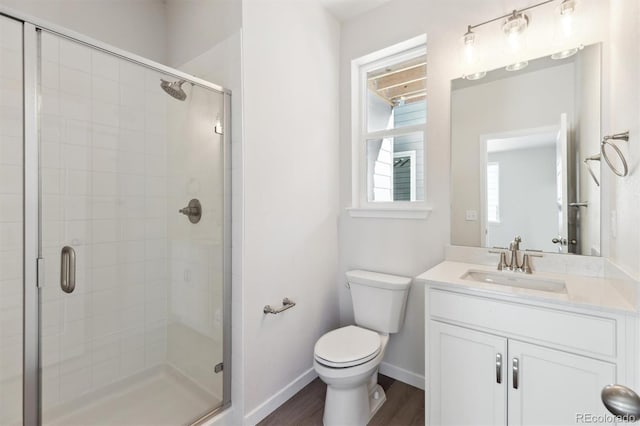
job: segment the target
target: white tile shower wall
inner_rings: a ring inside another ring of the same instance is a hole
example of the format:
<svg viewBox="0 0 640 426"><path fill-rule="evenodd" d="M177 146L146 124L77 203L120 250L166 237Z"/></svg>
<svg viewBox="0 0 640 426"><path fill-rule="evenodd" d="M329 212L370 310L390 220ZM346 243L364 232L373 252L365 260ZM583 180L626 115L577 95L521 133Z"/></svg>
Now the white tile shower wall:
<svg viewBox="0 0 640 426"><path fill-rule="evenodd" d="M42 129L43 249L46 262L46 283L42 291L42 319L43 405L47 408L69 402L85 393L98 390L108 384L165 362L168 288L166 205L167 196L166 143L166 97L159 87L159 74L131 63L44 32L42 36ZM59 287L60 251L63 245L71 245L77 252L77 287L72 294L63 293Z"/></svg>
<svg viewBox="0 0 640 426"><path fill-rule="evenodd" d="M22 26L18 23L0 16L0 424L16 425L21 424L22 388L22 315L23 295L22 262L23 240L22 236L23 218L22 202L23 186L22 174L23 168L22 109Z"/></svg>

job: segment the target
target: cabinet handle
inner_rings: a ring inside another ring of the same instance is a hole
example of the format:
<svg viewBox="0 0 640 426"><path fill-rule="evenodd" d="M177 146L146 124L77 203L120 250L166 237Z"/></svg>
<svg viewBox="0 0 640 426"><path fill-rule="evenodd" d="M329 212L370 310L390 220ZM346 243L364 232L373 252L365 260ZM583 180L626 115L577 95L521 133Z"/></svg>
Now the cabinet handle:
<svg viewBox="0 0 640 426"><path fill-rule="evenodd" d="M518 389L519 385L519 361L517 358L513 358L512 364L512 368L513 380L512 379L513 385L513 389Z"/></svg>
<svg viewBox="0 0 640 426"><path fill-rule="evenodd" d="M496 354L496 382L499 384L503 383L502 382L502 356L500 353Z"/></svg>

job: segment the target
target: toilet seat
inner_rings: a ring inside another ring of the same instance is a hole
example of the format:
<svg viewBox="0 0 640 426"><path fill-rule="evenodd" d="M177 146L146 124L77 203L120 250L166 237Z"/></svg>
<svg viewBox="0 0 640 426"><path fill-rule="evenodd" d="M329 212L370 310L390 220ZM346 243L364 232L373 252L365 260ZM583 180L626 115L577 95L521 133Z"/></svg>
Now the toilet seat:
<svg viewBox="0 0 640 426"><path fill-rule="evenodd" d="M317 341L314 350L314 356L317 361L325 366L337 368L346 368L362 364L372 359L377 356L381 349L381 342L380 335L376 332L355 326L351 325L328 332Z"/></svg>

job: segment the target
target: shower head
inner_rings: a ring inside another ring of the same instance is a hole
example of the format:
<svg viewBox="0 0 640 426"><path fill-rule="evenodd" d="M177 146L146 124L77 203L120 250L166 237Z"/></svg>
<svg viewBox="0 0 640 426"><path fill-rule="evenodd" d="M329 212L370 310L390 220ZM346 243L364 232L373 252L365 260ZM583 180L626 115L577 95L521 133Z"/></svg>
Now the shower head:
<svg viewBox="0 0 640 426"><path fill-rule="evenodd" d="M160 85L163 90L171 96L176 99L181 101L185 100L187 96L185 92L182 88L182 85L187 81L181 80L172 82L161 79L161 83Z"/></svg>

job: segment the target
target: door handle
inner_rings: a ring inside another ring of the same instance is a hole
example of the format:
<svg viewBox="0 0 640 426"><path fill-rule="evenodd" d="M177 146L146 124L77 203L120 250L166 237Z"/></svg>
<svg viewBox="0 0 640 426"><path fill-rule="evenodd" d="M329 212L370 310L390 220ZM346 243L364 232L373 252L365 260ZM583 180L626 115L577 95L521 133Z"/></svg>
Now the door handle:
<svg viewBox="0 0 640 426"><path fill-rule="evenodd" d="M513 389L518 389L519 387L519 361L517 358L513 358L512 363L512 383Z"/></svg>
<svg viewBox="0 0 640 426"><path fill-rule="evenodd" d="M495 365L496 369L496 382L499 384L503 383L502 382L502 356L500 353L496 354L496 361Z"/></svg>
<svg viewBox="0 0 640 426"><path fill-rule="evenodd" d="M61 266L60 285L62 290L67 293L71 293L75 290L76 272L76 254L74 249L69 246L64 246L61 252Z"/></svg>

